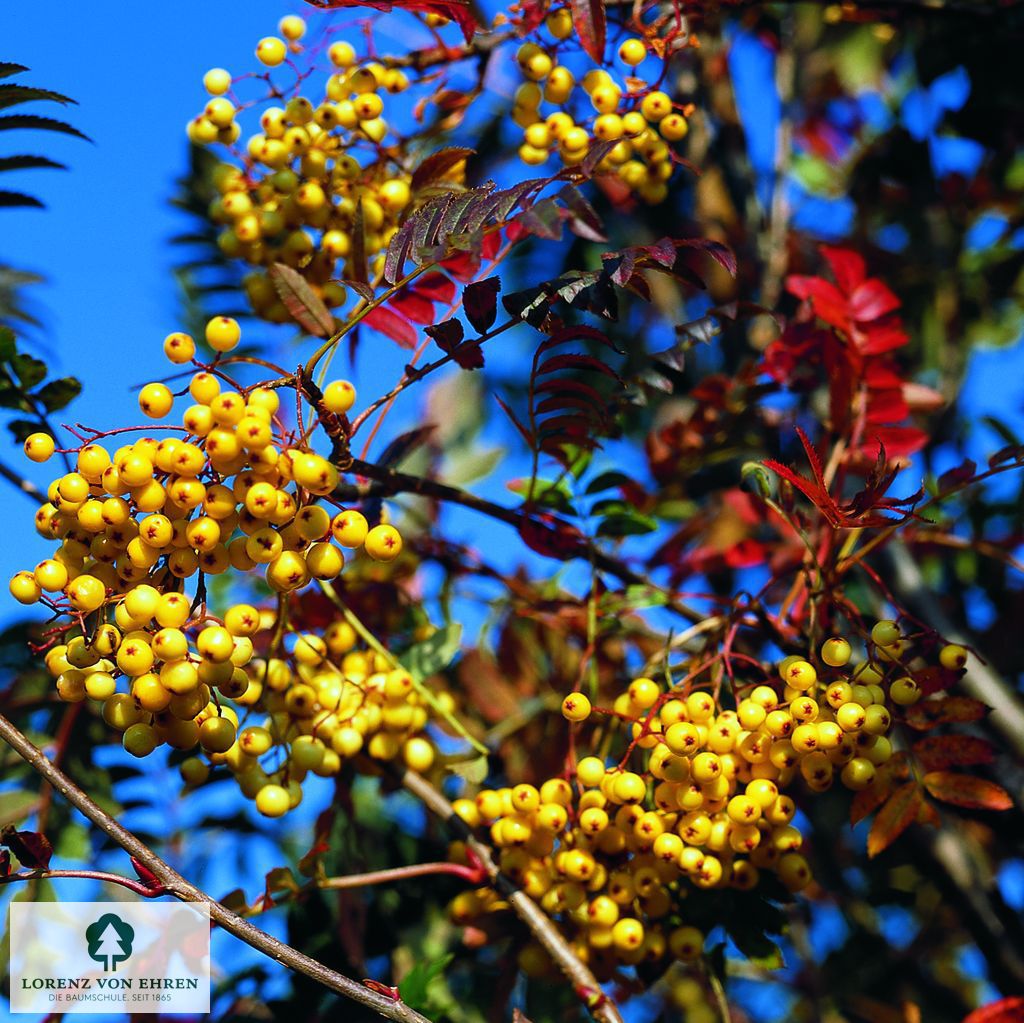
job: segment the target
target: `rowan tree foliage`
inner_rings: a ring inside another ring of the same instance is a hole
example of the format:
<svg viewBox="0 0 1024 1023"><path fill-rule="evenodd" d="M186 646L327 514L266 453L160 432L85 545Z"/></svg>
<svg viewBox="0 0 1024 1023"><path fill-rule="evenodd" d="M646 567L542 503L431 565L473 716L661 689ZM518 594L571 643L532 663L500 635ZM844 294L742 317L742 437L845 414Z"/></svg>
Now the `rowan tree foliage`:
<svg viewBox="0 0 1024 1023"><path fill-rule="evenodd" d="M267 956L219 960L214 1017L317 1019L334 1012L467 1023L502 1018L719 1021L1014 1021L1024 1012L1024 930L1021 925L1022 655L1012 627L1021 615L1022 446L997 401L965 403L961 386L980 347L1020 345L1024 124L1007 77L1021 43L1022 5L964 0L821 3L522 1L500 11L460 0L316 0L255 43L249 67L196 69L197 94L180 98L190 148L176 184L181 328L161 339L168 368L107 431L75 421L76 379L55 379L24 337L23 273L0 277L0 400L15 444L0 469L34 506L10 505L10 535L37 530L53 551L11 579L0 708L3 757L0 883L13 898L61 898L63 886L88 881L120 896L208 901L215 924ZM0 107L69 101L58 93L0 82ZM0 116L0 129L76 132L68 123L21 113ZM44 157L2 156L0 171L54 165ZM0 190L0 205L39 202Z"/></svg>

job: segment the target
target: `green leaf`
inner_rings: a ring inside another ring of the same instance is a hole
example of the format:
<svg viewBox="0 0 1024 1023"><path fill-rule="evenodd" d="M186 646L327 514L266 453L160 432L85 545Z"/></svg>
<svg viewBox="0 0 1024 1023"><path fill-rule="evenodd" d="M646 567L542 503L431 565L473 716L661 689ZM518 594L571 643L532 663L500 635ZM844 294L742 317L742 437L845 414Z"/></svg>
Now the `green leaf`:
<svg viewBox="0 0 1024 1023"><path fill-rule="evenodd" d="M7 426L17 443L21 444L33 433L37 432L39 428L38 422L32 420L18 419L8 421Z"/></svg>
<svg viewBox="0 0 1024 1023"><path fill-rule="evenodd" d="M447 456L441 476L445 482L455 486L462 486L489 476L501 461L505 454L505 449L498 445L480 450L471 448L453 452Z"/></svg>
<svg viewBox="0 0 1024 1023"><path fill-rule="evenodd" d="M298 890L299 886L290 868L286 866L270 869L265 878L266 891L271 894L279 892L294 892Z"/></svg>
<svg viewBox="0 0 1024 1023"><path fill-rule="evenodd" d="M0 61L0 79L12 76L29 70L26 66L11 62L6 62Z"/></svg>
<svg viewBox="0 0 1024 1023"><path fill-rule="evenodd" d="M64 377L49 382L33 395L37 400L42 402L48 412L53 412L64 408L81 393L82 387L80 382L74 377Z"/></svg>
<svg viewBox="0 0 1024 1023"><path fill-rule="evenodd" d="M88 830L84 827L75 823L68 823L60 832L57 838L55 854L58 858L79 861L85 861L90 859L92 850Z"/></svg>
<svg viewBox="0 0 1024 1023"><path fill-rule="evenodd" d="M442 974L454 957L450 952L437 958L417 963L406 975L398 985L399 993L402 999L409 1007L421 1012L427 1009L427 998L429 985Z"/></svg>
<svg viewBox="0 0 1024 1023"><path fill-rule="evenodd" d="M602 519L596 530L598 536L619 538L634 535L642 535L655 531L658 527L657 521L634 510L615 512Z"/></svg>
<svg viewBox="0 0 1024 1023"><path fill-rule="evenodd" d="M0 362L9 362L16 353L16 342L14 332L8 327L0 327Z"/></svg>
<svg viewBox="0 0 1024 1023"><path fill-rule="evenodd" d="M572 512L572 493L564 479L552 481L538 477L532 480L528 477L508 481L505 488L525 499L531 497L534 505L541 507L546 507L565 512Z"/></svg>
<svg viewBox="0 0 1024 1023"><path fill-rule="evenodd" d="M452 623L437 630L433 635L409 648L400 659L401 663L418 682L422 682L446 668L453 661L459 650L461 641L462 627L460 623Z"/></svg>
<svg viewBox="0 0 1024 1023"><path fill-rule="evenodd" d="M62 94L50 90L15 84L0 85L0 109L7 108L21 103L40 100L56 102L64 104L74 104L76 101Z"/></svg>
<svg viewBox="0 0 1024 1023"><path fill-rule="evenodd" d="M0 208L30 207L35 208L44 208L44 204L35 197L22 193L5 190L0 190Z"/></svg>
<svg viewBox="0 0 1024 1023"><path fill-rule="evenodd" d="M87 136L66 122L52 118L28 114L14 114L0 117L0 131L18 129L46 130L78 137L87 141L91 141Z"/></svg>
<svg viewBox="0 0 1024 1023"><path fill-rule="evenodd" d="M472 759L445 763L449 771L473 785L480 785L488 775L488 762L487 757L481 755Z"/></svg>
<svg viewBox="0 0 1024 1023"><path fill-rule="evenodd" d="M621 471L612 470L601 473L592 479L585 489L587 495L599 493L617 487L631 484L634 480Z"/></svg>
<svg viewBox="0 0 1024 1023"><path fill-rule="evenodd" d="M0 814L0 827L20 823L28 817L39 802L39 794L27 791L4 792L3 799L3 810Z"/></svg>
<svg viewBox="0 0 1024 1023"><path fill-rule="evenodd" d="M766 970L776 970L784 968L786 964L781 950L778 945L766 939L766 943L770 946L770 951L760 955L747 957L753 965Z"/></svg>
<svg viewBox="0 0 1024 1023"><path fill-rule="evenodd" d="M9 361L22 386L26 390L33 388L45 378L47 371L47 365L42 361L24 353L17 353Z"/></svg>

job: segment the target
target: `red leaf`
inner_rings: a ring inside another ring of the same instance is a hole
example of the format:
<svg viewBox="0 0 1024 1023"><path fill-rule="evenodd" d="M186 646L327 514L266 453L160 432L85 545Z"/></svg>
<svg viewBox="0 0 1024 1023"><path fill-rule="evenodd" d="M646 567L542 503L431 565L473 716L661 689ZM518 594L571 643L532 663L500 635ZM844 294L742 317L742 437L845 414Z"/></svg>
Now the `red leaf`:
<svg viewBox="0 0 1024 1023"><path fill-rule="evenodd" d="M452 302L457 292L457 287L448 277L439 272L430 272L417 279L412 290L432 300L448 303Z"/></svg>
<svg viewBox="0 0 1024 1023"><path fill-rule="evenodd" d="M520 535L525 543L534 551L543 555L561 560L567 560L577 555L583 549L584 543L582 535L574 526L552 515L547 514L532 518L525 519L519 529Z"/></svg>
<svg viewBox="0 0 1024 1023"><path fill-rule="evenodd" d="M981 738L963 735L929 736L915 743L913 749L915 755L927 771L937 771L947 767L956 766L960 767L991 764L995 757L995 750L989 742Z"/></svg>
<svg viewBox="0 0 1024 1023"><path fill-rule="evenodd" d="M438 345L446 354L450 354L456 346L460 344L463 338L463 327L459 320L451 319L438 324L425 327L425 333L436 341Z"/></svg>
<svg viewBox="0 0 1024 1023"><path fill-rule="evenodd" d="M410 185L411 190L415 193L424 186L447 177L449 172L475 154L474 150L463 147L447 147L432 153L423 160L413 173Z"/></svg>
<svg viewBox="0 0 1024 1023"><path fill-rule="evenodd" d="M1024 1023L1024 997L1008 997L979 1008L970 1013L963 1021L963 1023Z"/></svg>
<svg viewBox="0 0 1024 1023"><path fill-rule="evenodd" d="M850 295L850 312L853 319L863 322L877 320L900 307L900 302L896 295L879 279L873 278L863 282Z"/></svg>
<svg viewBox="0 0 1024 1023"><path fill-rule="evenodd" d="M44 834L27 831L17 831L11 824L0 829L0 844L8 847L23 866L30 869L47 869L53 853L52 846Z"/></svg>
<svg viewBox="0 0 1024 1023"><path fill-rule="evenodd" d="M366 7L386 12L396 9L414 12L435 13L454 21L460 26L467 42L471 40L476 31L480 27L472 11L472 7L468 0L305 0L309 4L322 9L335 9L357 7Z"/></svg>
<svg viewBox="0 0 1024 1023"><path fill-rule="evenodd" d="M855 337L859 350L865 355L879 355L903 346L909 341L909 336L904 330L898 317L893 316L867 324L862 324L855 333Z"/></svg>
<svg viewBox="0 0 1024 1023"><path fill-rule="evenodd" d="M815 312L819 317L840 330L849 331L848 300L835 285L825 279L818 277L791 275L786 282L787 290L801 300L810 300Z"/></svg>
<svg viewBox="0 0 1024 1023"><path fill-rule="evenodd" d="M940 665L934 665L918 670L913 673L914 678L925 696L952 688L964 672L944 668Z"/></svg>
<svg viewBox="0 0 1024 1023"><path fill-rule="evenodd" d="M464 289L463 296L464 310L472 326L481 334L487 331L495 321L497 309L497 298L500 288L500 278L488 278L470 284Z"/></svg>
<svg viewBox="0 0 1024 1023"><path fill-rule="evenodd" d="M815 449L802 429L796 426L796 431L800 439L811 466L813 476L813 480L809 480L790 469L773 460L765 460L761 463L787 480L796 487L815 504L833 527L838 528L843 524L844 515L826 487L820 460Z"/></svg>
<svg viewBox="0 0 1024 1023"><path fill-rule="evenodd" d="M865 437L862 447L863 452L869 457L876 458L883 448L890 459L901 459L909 456L923 448L930 438L928 433L915 427L891 426L872 427L869 436Z"/></svg>
<svg viewBox="0 0 1024 1023"><path fill-rule="evenodd" d="M586 53L599 65L603 64L606 36L606 21L604 0L570 0L570 6L574 28L577 36Z"/></svg>
<svg viewBox="0 0 1024 1023"><path fill-rule="evenodd" d="M993 782L975 776L962 774L951 771L933 771L924 775L922 782L932 796L944 802L964 808L1000 811L1011 809L1013 805L1012 799L1005 789Z"/></svg>
<svg viewBox="0 0 1024 1023"><path fill-rule="evenodd" d="M368 326L390 338L405 348L414 348L417 340L417 331L411 323L391 310L383 306L375 309L365 317L363 322Z"/></svg>
<svg viewBox="0 0 1024 1023"><path fill-rule="evenodd" d="M963 723L980 720L988 714L990 709L985 703L968 697L957 696L923 700L909 708L906 714L906 723L917 730L925 731L940 724Z"/></svg>
<svg viewBox="0 0 1024 1023"><path fill-rule="evenodd" d="M910 781L896 789L881 808L873 823L867 839L867 849L869 857L874 857L890 846L916 818L923 799L921 789L916 781Z"/></svg>
<svg viewBox="0 0 1024 1023"><path fill-rule="evenodd" d="M836 281L842 290L848 294L852 292L866 277L866 267L863 257L855 251L847 248L828 246L822 246L821 251L823 256L829 264Z"/></svg>
<svg viewBox="0 0 1024 1023"><path fill-rule="evenodd" d="M412 322L425 325L433 323L435 319L435 314L433 302L421 295L411 291L404 291L390 300L389 306L393 309Z"/></svg>
<svg viewBox="0 0 1024 1023"><path fill-rule="evenodd" d="M549 357L537 368L536 375L538 376L565 369L589 369L617 379L614 371L600 360L588 355L573 353L567 353Z"/></svg>

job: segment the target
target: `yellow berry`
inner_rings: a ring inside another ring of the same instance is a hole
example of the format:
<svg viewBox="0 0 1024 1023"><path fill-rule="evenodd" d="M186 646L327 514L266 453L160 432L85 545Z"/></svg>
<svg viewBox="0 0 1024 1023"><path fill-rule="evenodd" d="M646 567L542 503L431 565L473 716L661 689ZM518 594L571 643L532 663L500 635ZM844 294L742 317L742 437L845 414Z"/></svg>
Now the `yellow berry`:
<svg viewBox="0 0 1024 1023"><path fill-rule="evenodd" d="M302 38L306 31L306 23L303 18L296 15L286 15L279 21L278 28L282 36L291 41L296 41Z"/></svg>
<svg viewBox="0 0 1024 1023"><path fill-rule="evenodd" d="M255 802L257 810L265 816L274 818L283 816L290 808L290 798L288 790L278 784L267 784L261 788L256 795Z"/></svg>
<svg viewBox="0 0 1024 1023"><path fill-rule="evenodd" d="M215 351L226 352L235 348L240 341L241 331L238 322L232 318L219 315L208 322L205 329L205 336L208 343Z"/></svg>
<svg viewBox="0 0 1024 1023"><path fill-rule="evenodd" d="M168 387L161 383L149 383L140 390L138 402L141 410L147 417L157 419L162 418L170 412L173 405L174 398L172 393Z"/></svg>
<svg viewBox="0 0 1024 1023"><path fill-rule="evenodd" d="M348 380L337 380L329 384L324 390L323 395L324 405L332 412L340 414L347 413L355 403L356 397L355 388Z"/></svg>
<svg viewBox="0 0 1024 1023"><path fill-rule="evenodd" d="M962 646L958 644L948 644L942 648L939 655L940 665L948 670L960 670L964 668L968 659L968 651Z"/></svg>
<svg viewBox="0 0 1024 1023"><path fill-rule="evenodd" d="M882 620L876 623L871 631L871 638L872 642L881 647L889 647L899 642L901 635L899 627L895 621Z"/></svg>
<svg viewBox="0 0 1024 1023"><path fill-rule="evenodd" d="M24 452L29 459L38 463L42 463L48 460L53 454L55 450L55 443L53 437L46 433L38 432L30 435L24 442Z"/></svg>
<svg viewBox="0 0 1024 1023"><path fill-rule="evenodd" d="M230 89L232 80L229 72L222 68L212 68L206 72L203 78L203 84L205 89L213 96L219 96L225 94Z"/></svg>
<svg viewBox="0 0 1024 1023"><path fill-rule="evenodd" d="M273 67L280 65L287 58L287 47L284 41L277 37L269 36L260 40L255 51L257 59L266 66Z"/></svg>
<svg viewBox="0 0 1024 1023"><path fill-rule="evenodd" d="M834 667L840 667L846 665L849 661L852 651L850 643L842 637L832 637L824 642L821 649L821 657L825 664Z"/></svg>
<svg viewBox="0 0 1024 1023"><path fill-rule="evenodd" d="M403 544L401 536L395 527L385 524L379 524L368 531L364 543L364 548L367 554L376 561L389 562L398 557L402 550Z"/></svg>
<svg viewBox="0 0 1024 1023"><path fill-rule="evenodd" d="M581 693L574 693L564 698L561 707L563 717L572 722L582 722L591 714L591 705L589 699Z"/></svg>
<svg viewBox="0 0 1024 1023"><path fill-rule="evenodd" d="M624 41L620 46L618 52L619 59L632 68L643 62L647 54L647 49L642 40L635 38L631 38Z"/></svg>

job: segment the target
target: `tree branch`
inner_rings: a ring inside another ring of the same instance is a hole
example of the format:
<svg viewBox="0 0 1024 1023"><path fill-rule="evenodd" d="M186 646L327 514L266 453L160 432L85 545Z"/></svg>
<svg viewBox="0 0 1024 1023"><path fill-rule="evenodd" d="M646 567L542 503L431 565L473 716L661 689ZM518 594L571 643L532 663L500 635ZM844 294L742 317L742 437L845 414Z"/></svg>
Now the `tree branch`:
<svg viewBox="0 0 1024 1023"><path fill-rule="evenodd" d="M511 526L519 532L536 521L528 512L497 504L455 487L423 477L418 477L359 459L353 459L345 465L345 470L377 482L380 486L377 490L344 484L339 490L359 497L376 496L380 494L410 493L440 501L457 504L472 509ZM625 584L650 587L666 594L668 598L666 606L692 622L700 622L705 616L684 604L663 588L617 559L598 549L589 538L581 537L579 556L590 560L595 567L613 576Z"/></svg>
<svg viewBox="0 0 1024 1023"><path fill-rule="evenodd" d="M276 939L231 911L180 875L147 846L104 811L62 771L58 768L5 717L0 714L0 737L78 810L155 876L167 893L183 901L208 905L211 919L224 929L281 964L307 976L331 990L399 1023L430 1023L427 1019L399 1000L382 995L327 967L294 948Z"/></svg>
<svg viewBox="0 0 1024 1023"><path fill-rule="evenodd" d="M46 495L32 482L24 478L14 470L4 463L0 461L0 475L14 486L18 491L35 504L46 502Z"/></svg>

